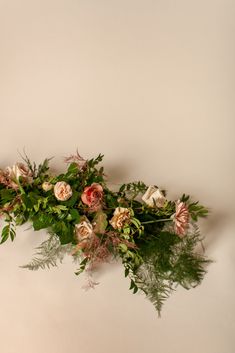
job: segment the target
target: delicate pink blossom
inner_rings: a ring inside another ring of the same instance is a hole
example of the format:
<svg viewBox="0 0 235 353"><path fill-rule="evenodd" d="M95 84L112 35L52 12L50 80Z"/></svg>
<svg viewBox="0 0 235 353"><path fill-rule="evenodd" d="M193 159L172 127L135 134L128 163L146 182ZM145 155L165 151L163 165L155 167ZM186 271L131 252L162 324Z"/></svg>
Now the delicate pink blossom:
<svg viewBox="0 0 235 353"><path fill-rule="evenodd" d="M176 203L176 211L173 217L174 225L176 234L180 236L181 237L183 237L185 234L189 224L189 211L187 205L179 200Z"/></svg>
<svg viewBox="0 0 235 353"><path fill-rule="evenodd" d="M79 169L81 169L81 170L85 168L87 164L87 161L82 157L80 155L77 150L76 155L71 155L68 157L67 157L64 159L66 163L76 163Z"/></svg>
<svg viewBox="0 0 235 353"><path fill-rule="evenodd" d="M93 183L92 185L85 188L81 197L83 203L87 205L92 210L98 210L101 205L103 197L103 189L101 185L97 183Z"/></svg>
<svg viewBox="0 0 235 353"><path fill-rule="evenodd" d="M17 183L12 180L9 176L8 172L6 171L0 170L0 184L1 184L7 187L7 188L11 188L15 190L17 190L19 187Z"/></svg>

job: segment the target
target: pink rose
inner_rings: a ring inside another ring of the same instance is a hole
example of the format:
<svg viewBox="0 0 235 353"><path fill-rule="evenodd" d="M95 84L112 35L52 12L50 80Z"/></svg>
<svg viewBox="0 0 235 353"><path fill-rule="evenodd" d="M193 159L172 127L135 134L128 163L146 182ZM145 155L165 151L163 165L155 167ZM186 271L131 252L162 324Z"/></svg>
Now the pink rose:
<svg viewBox="0 0 235 353"><path fill-rule="evenodd" d="M103 189L101 185L97 183L93 183L92 185L85 188L82 194L81 198L83 203L93 210L97 210L101 204L103 197Z"/></svg>

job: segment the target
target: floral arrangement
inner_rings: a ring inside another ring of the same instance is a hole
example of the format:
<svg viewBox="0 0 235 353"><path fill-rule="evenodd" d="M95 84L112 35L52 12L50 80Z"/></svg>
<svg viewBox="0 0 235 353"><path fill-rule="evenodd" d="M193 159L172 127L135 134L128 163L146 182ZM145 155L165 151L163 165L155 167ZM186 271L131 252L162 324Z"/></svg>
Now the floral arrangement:
<svg viewBox="0 0 235 353"><path fill-rule="evenodd" d="M120 259L124 267L124 275L130 279L130 288L133 292L142 291L153 304L159 314L165 300L179 284L187 289L199 284L204 277L206 264L210 262L203 254L203 248L196 247L202 240L197 223L199 217L204 217L208 216L208 210L197 202L192 201L189 196L184 195L175 201L171 201L166 198L166 192L155 186L148 186L139 181L121 185L118 191L113 191L108 188L103 168L98 166L104 156L100 155L96 159L85 160L78 153L65 159L68 166L65 173L55 175L50 172L48 159L38 166L26 156L22 156L24 163L17 163L0 171L0 214L6 223L2 230L1 237L1 244L9 238L13 241L16 235L15 227L30 221L34 230L47 229L49 238L38 247L35 256L31 262L23 267L33 270L54 266L67 254L72 256L78 267L76 275L84 271L88 274L89 284L92 288L96 283L92 279L91 274L100 262L108 262L114 259Z"/></svg>

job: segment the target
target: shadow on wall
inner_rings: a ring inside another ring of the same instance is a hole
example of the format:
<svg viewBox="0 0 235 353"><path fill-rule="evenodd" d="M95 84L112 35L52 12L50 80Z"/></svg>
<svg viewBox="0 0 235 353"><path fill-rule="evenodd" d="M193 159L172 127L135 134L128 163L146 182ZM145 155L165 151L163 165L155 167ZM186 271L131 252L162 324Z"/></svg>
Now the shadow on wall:
<svg viewBox="0 0 235 353"><path fill-rule="evenodd" d="M130 172L131 168L135 168L136 164L137 163L132 163L131 159L124 161L123 160L119 162L115 163L115 165L106 165L105 168L105 174L108 180L107 183L112 189L118 189L119 186L123 183L133 181L137 181L135 180L130 180L131 176Z"/></svg>
<svg viewBox="0 0 235 353"><path fill-rule="evenodd" d="M212 211L207 218L200 227L201 231L201 232L204 236L203 243L206 252L212 248L214 247L221 237L222 234L224 234L224 230L227 225L231 220L231 216L227 213L220 211Z"/></svg>

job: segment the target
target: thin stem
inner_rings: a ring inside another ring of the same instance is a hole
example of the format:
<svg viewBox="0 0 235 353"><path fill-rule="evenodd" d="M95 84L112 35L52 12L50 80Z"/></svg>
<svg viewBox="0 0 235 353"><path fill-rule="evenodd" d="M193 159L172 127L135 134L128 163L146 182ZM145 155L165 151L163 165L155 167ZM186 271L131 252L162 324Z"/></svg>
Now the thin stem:
<svg viewBox="0 0 235 353"><path fill-rule="evenodd" d="M16 181L16 182L18 185L20 192L22 195L26 193L25 192L18 178Z"/></svg>
<svg viewBox="0 0 235 353"><path fill-rule="evenodd" d="M161 219L150 221L142 222L142 224L147 224L161 222L172 221L172 219L171 218L167 218L165 219Z"/></svg>

